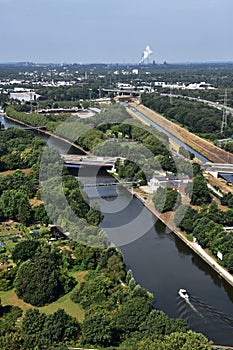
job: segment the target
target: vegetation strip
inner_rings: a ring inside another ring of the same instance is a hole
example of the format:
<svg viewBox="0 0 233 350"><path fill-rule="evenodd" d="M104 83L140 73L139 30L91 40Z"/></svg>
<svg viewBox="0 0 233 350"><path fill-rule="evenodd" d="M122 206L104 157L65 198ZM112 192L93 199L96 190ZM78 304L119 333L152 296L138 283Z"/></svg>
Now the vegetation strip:
<svg viewBox="0 0 233 350"><path fill-rule="evenodd" d="M155 209L153 204L144 199L140 193L136 190L134 190L134 193L135 197L139 199L147 208L149 210L160 220L175 234L191 249L197 254L211 267L223 278L232 286L233 286L233 276L221 266L209 255L199 246L195 245L195 243L190 242L182 233L173 223L171 219L164 216L158 211Z"/></svg>
<svg viewBox="0 0 233 350"><path fill-rule="evenodd" d="M48 131L47 130L39 129L39 132L50 137L52 137L62 141L79 150L80 152L80 150L84 153L88 155L90 155L90 153L82 148L82 147L66 139L65 138ZM11 121L19 124L26 127L30 128L30 129L38 131L38 127L34 127L28 124L17 119L13 118L8 115L6 115L5 118L10 120Z"/></svg>
<svg viewBox="0 0 233 350"><path fill-rule="evenodd" d="M201 138L191 133L185 129L170 121L161 115L144 106L145 105L140 105L132 104L132 106L140 112L144 114L148 118L156 123L189 146L191 147L213 162L220 163L228 162L229 163L233 163L233 155L220 148ZM136 119L137 117L136 113L135 115Z"/></svg>
<svg viewBox="0 0 233 350"><path fill-rule="evenodd" d="M36 215L28 216L30 212L30 205L26 211L14 211L26 207L14 204L23 204L16 195L20 190L31 190L29 179L19 171L15 171L12 175L5 175L2 179L2 194L1 205L3 222L9 219L17 220L17 233L19 242L13 246L3 248L11 251L11 258L5 265L6 269L2 272L0 281L6 292L15 289L20 301L24 300L30 308L24 314L20 304L8 307L4 302L0 307L3 334L0 335L0 348L5 349L22 348L26 350L46 347L52 350L51 346L60 345L88 347L112 347L122 349L146 349L148 342L152 348L173 348L174 341L178 337L182 343L202 345L211 344L204 336L188 330L185 321L180 319L171 319L161 311L153 308L153 295L137 284L131 271L126 270L121 252L113 247L96 247L96 243L105 239L98 228L102 215L97 210L84 203L78 182L64 171L63 178L63 185L66 190L66 197L75 213L78 212L84 220L97 227L87 231L84 225L79 228L76 224L68 230L76 240L66 240L67 236L51 240L47 219L44 212L38 212L39 216L35 222ZM15 148L19 151L18 158L22 166L29 166L28 161L23 164L20 155L24 153L28 143L32 145L37 141L41 146L40 151L33 160L34 172L33 178L37 179L40 155L43 150L44 144L41 140L34 141L32 132L18 129L8 129L1 134L2 139L8 146L4 151L3 157L14 154ZM59 204L61 201L57 190L55 170L60 163L60 156L53 149L47 149L47 159L53 159L53 165L43 164L41 171L46 175L43 184L52 199ZM56 303L63 307L62 302L70 298L71 302L81 306L80 311L85 310L85 318L79 321L67 314L64 309L51 310L52 303ZM78 281L74 278L80 270L89 271L84 279ZM54 222L61 222L63 212L52 210L54 217ZM156 155L166 149L160 150L160 142L153 150ZM79 239L80 234L85 236L86 244L81 246ZM31 305L51 309L48 313L44 310L32 308ZM34 189L31 198L36 195L38 188L37 180ZM156 139L146 137L147 143L151 141L154 147ZM47 222L45 227L40 227L43 218ZM67 223L62 219L62 226L66 228ZM39 224L29 228L30 223ZM25 136L28 132L30 136L28 141ZM11 167L11 163L8 158L7 166ZM134 127L133 133L140 131ZM11 206L7 206L9 197ZM58 350L64 350L68 347L62 347ZM17 166L14 160L12 167ZM87 144L92 141L90 137ZM95 242L94 247L90 243ZM9 271L7 267L11 264ZM7 211L12 208L12 212ZM8 143L9 138L12 142Z"/></svg>

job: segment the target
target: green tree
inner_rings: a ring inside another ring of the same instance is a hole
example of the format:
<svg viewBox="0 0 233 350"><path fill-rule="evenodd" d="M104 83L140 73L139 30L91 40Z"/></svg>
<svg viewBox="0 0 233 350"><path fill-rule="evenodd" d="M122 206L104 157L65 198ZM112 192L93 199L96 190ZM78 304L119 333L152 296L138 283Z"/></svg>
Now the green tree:
<svg viewBox="0 0 233 350"><path fill-rule="evenodd" d="M114 337L114 330L112 325L111 318L105 311L104 311L96 313L90 315L86 317L82 325L82 342L85 344L92 344L106 347L111 345L113 341Z"/></svg>
<svg viewBox="0 0 233 350"><path fill-rule="evenodd" d="M3 214L6 218L11 219L18 220L25 224L26 224L30 221L31 213L31 208L28 197L20 190L7 190L2 192L2 194L0 198L0 209L2 210Z"/></svg>
<svg viewBox="0 0 233 350"><path fill-rule="evenodd" d="M72 301L76 303L80 303L84 309L86 309L91 306L100 304L107 301L108 296L111 294L111 290L113 289L114 285L110 278L106 276L103 274L98 274L95 278L93 277L89 281L85 281L80 284L78 289L75 290L71 297Z"/></svg>
<svg viewBox="0 0 233 350"><path fill-rule="evenodd" d="M164 343L166 346L166 350L203 350L208 349L206 350L211 350L211 346L207 338L203 335L199 333L196 333L192 331L188 331L187 333L182 333L176 332L164 337Z"/></svg>
<svg viewBox="0 0 233 350"><path fill-rule="evenodd" d="M176 211L174 217L174 223L183 230L187 232L188 233L192 233L193 230L195 226L195 221L197 218L198 214L196 210L195 210L191 207L187 205L181 205Z"/></svg>
<svg viewBox="0 0 233 350"><path fill-rule="evenodd" d="M165 188L159 187L156 193L153 198L153 201L156 209L161 212L165 212L173 210L175 210L180 206L181 202L181 197L180 193L176 190L171 188Z"/></svg>
<svg viewBox="0 0 233 350"><path fill-rule="evenodd" d="M196 205L200 205L211 202L210 192L207 185L207 181L205 179L202 175L197 175L193 180L193 186L192 186L189 184L187 184L185 191L190 197L191 199L191 204Z"/></svg>
<svg viewBox="0 0 233 350"><path fill-rule="evenodd" d="M196 163L192 163L193 171L193 176L196 177L197 175L201 175L201 168L200 164Z"/></svg>
<svg viewBox="0 0 233 350"><path fill-rule="evenodd" d="M12 257L13 261L17 263L20 262L25 261L32 258L35 255L36 251L40 245L41 244L37 241L33 240L28 240L30 241L24 241L17 243L12 253Z"/></svg>
<svg viewBox="0 0 233 350"><path fill-rule="evenodd" d="M23 319L22 324L22 334L25 335L32 335L40 332L43 330L46 317L47 316L43 313L39 313L41 312L37 309L34 309L32 308L27 310Z"/></svg>
<svg viewBox="0 0 233 350"><path fill-rule="evenodd" d="M87 222L92 225L98 226L103 219L103 216L100 210L100 208L98 204L97 203L93 203L89 211L86 216Z"/></svg>
<svg viewBox="0 0 233 350"><path fill-rule="evenodd" d="M22 349L23 343L23 339L19 331L9 331L9 332L0 337L0 348L6 350L13 350Z"/></svg>
<svg viewBox="0 0 233 350"><path fill-rule="evenodd" d="M129 284L130 281L133 276L132 270L130 269L129 269L126 274L126 280L125 278L126 284Z"/></svg>
<svg viewBox="0 0 233 350"><path fill-rule="evenodd" d="M25 314L22 323L22 334L24 342L24 347L27 349L42 348L46 348L49 346L62 343L68 341L77 340L80 335L80 326L76 319L73 318L69 315L62 309L59 309L55 312L47 316L43 313L40 313L38 309L29 309Z"/></svg>
<svg viewBox="0 0 233 350"><path fill-rule="evenodd" d="M112 280L116 281L125 277L125 267L122 259L121 256L116 255L112 255L114 256L109 257L107 264L107 273Z"/></svg>
<svg viewBox="0 0 233 350"><path fill-rule="evenodd" d="M70 278L61 272L62 268L62 262L61 255L56 252L51 252L50 248L47 246L42 247L42 251L36 253L34 258L22 263L19 267L15 280L15 286L17 295L25 301L35 306L41 306L50 303L66 292L66 285L68 285L70 290L74 285L73 283L69 283Z"/></svg>
<svg viewBox="0 0 233 350"><path fill-rule="evenodd" d="M152 308L152 305L150 301L146 299L142 298L134 298L122 304L116 316L116 326L119 331L124 333L125 334L129 333L130 332L136 331L141 323L145 320L147 316L150 312Z"/></svg>
<svg viewBox="0 0 233 350"><path fill-rule="evenodd" d="M59 309L54 313L47 316L44 325L42 335L46 340L46 344L51 345L49 344L54 344L67 341L77 340L80 335L80 326L76 319L67 314L63 309Z"/></svg>
<svg viewBox="0 0 233 350"><path fill-rule="evenodd" d="M128 284L130 289L133 290L134 290L134 289L136 286L136 282L134 278L135 277L132 277L129 282L129 284Z"/></svg>

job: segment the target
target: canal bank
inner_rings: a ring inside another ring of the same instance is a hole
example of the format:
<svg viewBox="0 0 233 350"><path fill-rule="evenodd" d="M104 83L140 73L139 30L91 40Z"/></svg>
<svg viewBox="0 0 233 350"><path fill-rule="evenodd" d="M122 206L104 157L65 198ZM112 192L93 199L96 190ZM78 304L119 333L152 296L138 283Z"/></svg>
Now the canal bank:
<svg viewBox="0 0 233 350"><path fill-rule="evenodd" d="M7 119L12 122L21 125L24 129L24 127L32 130L42 134L48 137L51 137L65 143L71 147L75 148L76 149L83 154L90 155L90 153L89 152L84 150L81 146L79 146L71 141L58 135L54 134L51 132L35 127L32 126L23 122L8 116L9 115L4 115L4 118Z"/></svg>
<svg viewBox="0 0 233 350"><path fill-rule="evenodd" d="M103 229L115 229L119 236L134 235L136 231L142 231L142 236L129 244L119 247L123 253L126 266L131 269L137 282L155 295L154 307L163 311L171 317L181 317L187 322L190 329L203 333L217 344L233 344L233 322L231 318L233 314L233 288L224 280L176 235L166 234L167 230L165 225L135 197L120 185L121 190L117 190L116 186L98 187L93 195L94 201L99 202L95 195L99 191L100 206L105 217L101 225ZM178 296L179 288L185 288L189 292L191 306ZM106 213L102 204L105 198ZM136 220L142 211L139 222ZM93 192L92 187L87 190Z"/></svg>
<svg viewBox="0 0 233 350"><path fill-rule="evenodd" d="M174 224L171 215L170 216L162 214L156 210L152 202L147 199L143 198L148 195L146 193L142 194L139 190L134 190L134 194L142 203L144 205L160 220L168 227L171 232L172 232L178 237L191 249L197 254L212 268L233 287L233 276L228 272L221 266L219 265L217 261L213 258L203 249L195 242L191 242L186 238L185 234L178 229ZM45 130L39 130L39 132L49 137L52 137L69 145L86 154L90 154L77 145L68 140L61 137ZM29 125L25 123L8 116L3 116L7 119L14 123L19 124L23 127L30 128L33 130L38 131L38 129L34 128ZM130 111L131 116L132 115L132 111Z"/></svg>
<svg viewBox="0 0 233 350"><path fill-rule="evenodd" d="M200 155L202 156L202 162L210 161L216 163L229 163L233 164L233 154L230 153L216 146L210 142L190 132L186 129L172 122L161 115L157 113L145 106L141 104L132 103L128 105L128 109L131 110L130 114L145 123L152 125L155 123L160 128L165 131L166 134L171 136L175 138L179 142L189 147Z"/></svg>
<svg viewBox="0 0 233 350"><path fill-rule="evenodd" d="M140 200L156 217L164 223L166 227L178 237L191 249L197 254L212 268L233 287L233 275L232 275L218 263L216 259L209 255L200 245L195 242L192 242L187 239L185 233L180 230L174 223L172 217L173 213L163 214L156 210L152 201L146 198L146 194L134 189L134 196Z"/></svg>

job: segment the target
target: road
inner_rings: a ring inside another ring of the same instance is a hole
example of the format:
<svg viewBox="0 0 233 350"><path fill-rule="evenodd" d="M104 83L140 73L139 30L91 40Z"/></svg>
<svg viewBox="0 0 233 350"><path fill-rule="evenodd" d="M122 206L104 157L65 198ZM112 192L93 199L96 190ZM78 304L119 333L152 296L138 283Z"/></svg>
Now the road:
<svg viewBox="0 0 233 350"><path fill-rule="evenodd" d="M188 96L173 94L165 94L161 93L161 96L165 96L179 98L179 97L182 98L195 101L204 103L210 106L219 109L217 110L221 110L225 109L227 113L233 115L233 108L226 106L217 102L215 102L203 99L197 98L192 97Z"/></svg>

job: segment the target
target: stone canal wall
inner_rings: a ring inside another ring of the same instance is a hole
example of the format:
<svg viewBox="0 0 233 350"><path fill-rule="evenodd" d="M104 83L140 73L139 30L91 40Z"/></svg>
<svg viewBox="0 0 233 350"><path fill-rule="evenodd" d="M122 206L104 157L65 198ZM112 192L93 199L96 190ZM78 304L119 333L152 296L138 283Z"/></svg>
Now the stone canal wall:
<svg viewBox="0 0 233 350"><path fill-rule="evenodd" d="M195 242L191 242L186 238L185 234L176 227L172 219L172 215L167 213L162 214L155 209L153 202L145 198L145 196L139 191L134 189L134 196L137 198L158 218L177 236L191 249L197 254L212 268L233 287L233 275L232 275L218 263L216 259L209 255L200 245Z"/></svg>

